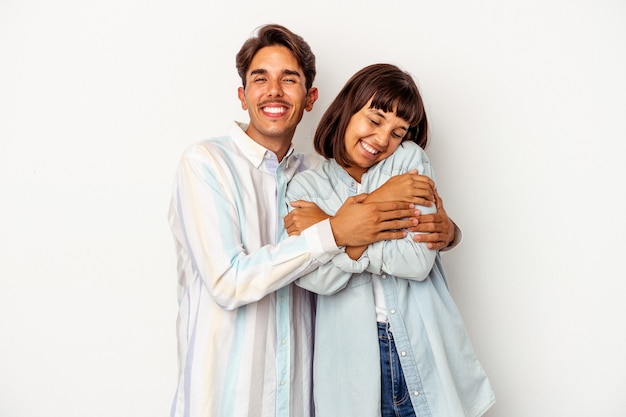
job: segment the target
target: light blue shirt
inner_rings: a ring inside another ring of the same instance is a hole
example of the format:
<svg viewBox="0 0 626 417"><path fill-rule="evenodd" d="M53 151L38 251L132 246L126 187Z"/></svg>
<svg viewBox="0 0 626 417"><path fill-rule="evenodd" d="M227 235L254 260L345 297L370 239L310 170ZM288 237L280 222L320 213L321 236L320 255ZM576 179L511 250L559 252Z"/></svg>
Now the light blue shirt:
<svg viewBox="0 0 626 417"><path fill-rule="evenodd" d="M416 415L437 417L480 416L494 403L495 397L486 375L474 351L458 310L449 292L439 253L428 249L424 243L415 243L410 233L405 239L372 243L358 261L351 260L346 253L338 254L329 262L296 281L299 286L318 294L315 333L314 370L314 398L317 417L376 417L380 415L380 360L374 294L372 281L377 278L382 285L388 318ZM404 142L391 156L369 169L359 184L333 160L326 161L317 168L297 174L288 185L287 201L302 199L313 202L329 214L334 214L347 198L360 193L373 191L394 175L417 169L421 173L433 178L433 171L425 152L412 142ZM430 212L433 208L419 207L422 212Z"/></svg>

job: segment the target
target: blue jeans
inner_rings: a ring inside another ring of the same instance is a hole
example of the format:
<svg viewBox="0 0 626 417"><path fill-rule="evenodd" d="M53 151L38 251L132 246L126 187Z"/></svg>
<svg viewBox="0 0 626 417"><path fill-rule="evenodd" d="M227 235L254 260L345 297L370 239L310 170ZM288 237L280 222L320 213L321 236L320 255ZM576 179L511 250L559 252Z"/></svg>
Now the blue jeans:
<svg viewBox="0 0 626 417"><path fill-rule="evenodd" d="M378 329L380 350L381 382L381 394L382 402L381 411L382 417L415 417L415 414L398 356L392 334L389 330L387 323L378 323Z"/></svg>

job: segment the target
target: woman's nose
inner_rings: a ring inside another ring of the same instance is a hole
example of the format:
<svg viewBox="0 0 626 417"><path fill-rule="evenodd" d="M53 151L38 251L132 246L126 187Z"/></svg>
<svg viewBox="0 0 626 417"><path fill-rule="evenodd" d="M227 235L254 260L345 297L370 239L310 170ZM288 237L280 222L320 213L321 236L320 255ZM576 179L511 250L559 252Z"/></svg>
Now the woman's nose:
<svg viewBox="0 0 626 417"><path fill-rule="evenodd" d="M387 132L386 130L380 130L376 132L375 136L375 140L376 144L382 147L386 148L389 142L390 138L391 132Z"/></svg>

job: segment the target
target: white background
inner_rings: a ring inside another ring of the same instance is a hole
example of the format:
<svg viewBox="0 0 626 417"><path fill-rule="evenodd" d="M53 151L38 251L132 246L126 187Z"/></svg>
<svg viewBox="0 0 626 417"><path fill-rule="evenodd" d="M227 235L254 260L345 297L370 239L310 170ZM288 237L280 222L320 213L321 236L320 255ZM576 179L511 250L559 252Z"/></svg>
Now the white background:
<svg viewBox="0 0 626 417"><path fill-rule="evenodd" d="M276 2L127 0L0 0L0 417L167 416L176 382L176 298L175 255L166 217L172 180L181 151L192 142L224 133L232 119L247 120L238 103L234 56L242 43L260 24L276 22L287 26L307 39L317 56L320 99L298 129L297 148L309 151L312 132L323 110L352 73L371 62L392 62L413 73L421 88L431 122L431 144L428 148L447 210L464 231L463 245L444 256L453 294L498 397L487 417L626 416L626 285L625 246L626 34L626 3L620 0L349 1Z"/></svg>

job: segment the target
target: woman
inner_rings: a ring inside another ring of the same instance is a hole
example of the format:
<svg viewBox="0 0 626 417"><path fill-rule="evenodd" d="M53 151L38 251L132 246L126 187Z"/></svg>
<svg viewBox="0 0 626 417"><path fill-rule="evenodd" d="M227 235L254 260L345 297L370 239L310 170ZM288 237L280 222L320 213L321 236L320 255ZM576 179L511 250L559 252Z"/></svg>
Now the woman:
<svg viewBox="0 0 626 417"><path fill-rule="evenodd" d="M411 232L403 239L381 242L362 247L348 247L330 262L296 281L299 286L318 294L315 333L314 376L314 397L317 416L442 416L481 416L493 403L495 398L488 380L475 354L459 313L448 291L446 278L438 251L430 250L425 243L416 242ZM362 69L348 81L322 117L314 138L315 150L327 159L318 168L297 174L288 186L287 201L305 200L316 204L332 216L348 197L363 193L369 194L364 202L388 200L414 202L415 196L411 184L419 173L434 178L431 165L423 149L427 142L427 120L419 90L411 76L392 64L375 64ZM425 213L435 212L435 206L415 206ZM296 234L303 230L288 225L288 234Z"/></svg>

